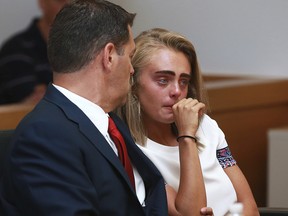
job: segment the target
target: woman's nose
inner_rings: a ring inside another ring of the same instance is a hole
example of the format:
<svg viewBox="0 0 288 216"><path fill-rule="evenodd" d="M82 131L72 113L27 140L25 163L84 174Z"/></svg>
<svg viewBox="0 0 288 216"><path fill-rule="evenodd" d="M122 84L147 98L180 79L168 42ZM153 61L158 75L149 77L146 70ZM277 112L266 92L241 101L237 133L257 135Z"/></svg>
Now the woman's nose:
<svg viewBox="0 0 288 216"><path fill-rule="evenodd" d="M179 84L177 84L179 83L175 84L172 86L171 87L170 93L170 97L179 97L181 94L181 90Z"/></svg>

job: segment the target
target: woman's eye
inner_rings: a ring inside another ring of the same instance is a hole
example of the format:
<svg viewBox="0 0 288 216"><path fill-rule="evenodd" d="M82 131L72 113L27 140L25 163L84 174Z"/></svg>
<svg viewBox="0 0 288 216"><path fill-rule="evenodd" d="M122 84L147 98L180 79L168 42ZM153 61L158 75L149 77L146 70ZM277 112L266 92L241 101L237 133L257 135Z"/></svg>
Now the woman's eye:
<svg viewBox="0 0 288 216"><path fill-rule="evenodd" d="M185 79L186 80L180 80L180 85L185 86L187 86L189 84L189 80Z"/></svg>
<svg viewBox="0 0 288 216"><path fill-rule="evenodd" d="M163 78L161 79L160 80L159 78L158 83L163 84L167 84L168 82L168 80Z"/></svg>

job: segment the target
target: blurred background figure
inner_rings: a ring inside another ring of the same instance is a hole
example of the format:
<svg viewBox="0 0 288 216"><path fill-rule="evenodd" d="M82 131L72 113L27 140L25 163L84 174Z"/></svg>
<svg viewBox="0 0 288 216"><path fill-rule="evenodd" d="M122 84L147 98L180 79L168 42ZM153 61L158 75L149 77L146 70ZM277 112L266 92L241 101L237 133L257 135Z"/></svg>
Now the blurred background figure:
<svg viewBox="0 0 288 216"><path fill-rule="evenodd" d="M3 44L0 51L0 104L19 103L17 102L30 103L37 103L42 97L46 89L47 84L52 81L52 73L47 56L47 40L50 28L50 26L59 10L69 1L67 0L38 0L39 7L42 13L42 17L35 17L27 28L22 31L17 33L6 40Z"/></svg>

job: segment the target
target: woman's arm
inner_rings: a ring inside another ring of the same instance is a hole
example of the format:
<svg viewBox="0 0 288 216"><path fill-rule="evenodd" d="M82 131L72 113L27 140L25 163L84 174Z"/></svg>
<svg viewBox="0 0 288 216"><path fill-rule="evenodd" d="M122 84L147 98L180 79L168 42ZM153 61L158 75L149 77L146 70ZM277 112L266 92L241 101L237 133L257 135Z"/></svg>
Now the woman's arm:
<svg viewBox="0 0 288 216"><path fill-rule="evenodd" d="M207 205L205 188L200 161L199 158L197 144L194 140L188 137L184 137L179 139L180 173L179 188L177 194L168 184L166 187L168 203L169 213L170 216L184 216L203 215L200 210ZM205 108L204 104L190 98L188 99L183 99L173 106L173 111L176 125L180 136L186 135L195 137L195 135L199 125L199 115L201 110Z"/></svg>
<svg viewBox="0 0 288 216"><path fill-rule="evenodd" d="M172 215L181 215L176 209L174 203L175 205L175 201L177 194L176 192L171 186L167 185L166 186L166 190L168 203L172 204L174 206L173 208L169 207L168 206L168 212L169 216ZM204 207L200 209L200 215L203 216L213 216L213 209L210 207ZM167 205L169 206L169 204Z"/></svg>
<svg viewBox="0 0 288 216"><path fill-rule="evenodd" d="M259 216L259 212L256 203L249 185L244 175L240 169L237 165L235 165L224 169L225 173L227 174L231 181L233 185L237 195L237 199L239 203L240 201L244 206L244 215L251 216Z"/></svg>

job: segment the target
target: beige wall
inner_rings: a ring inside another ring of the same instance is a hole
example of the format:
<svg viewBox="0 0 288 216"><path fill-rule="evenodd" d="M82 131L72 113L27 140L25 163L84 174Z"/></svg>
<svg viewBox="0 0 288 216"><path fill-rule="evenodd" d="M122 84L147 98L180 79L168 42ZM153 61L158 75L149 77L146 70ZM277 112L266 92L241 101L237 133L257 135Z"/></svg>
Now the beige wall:
<svg viewBox="0 0 288 216"><path fill-rule="evenodd" d="M15 32L26 27L29 23L33 16L37 15L41 12L39 12L37 0L0 0L0 44L8 37Z"/></svg>
<svg viewBox="0 0 288 216"><path fill-rule="evenodd" d="M111 0L121 5L131 11L137 12L137 15L134 30L136 34L145 29L157 26L168 28L182 33L190 38L196 47L203 71L214 73L237 74L246 75L269 76L275 75L288 77L288 28L286 27L288 18L288 0L260 0L226 1L222 0L216 1L183 0L179 1L171 0Z"/></svg>
<svg viewBox="0 0 288 216"><path fill-rule="evenodd" d="M185 0L178 1L172 0L110 0L121 5L130 11L137 12L135 24L133 29L136 35L141 31L152 27L159 26L171 29L182 33L191 39L196 47L202 68L207 73L218 73L238 75L247 75L288 77L288 28L286 27L288 18L288 0L270 0L218 1L207 1ZM20 29L24 28L35 14L40 14L37 5L37 0L0 0L0 43L11 34Z"/></svg>

